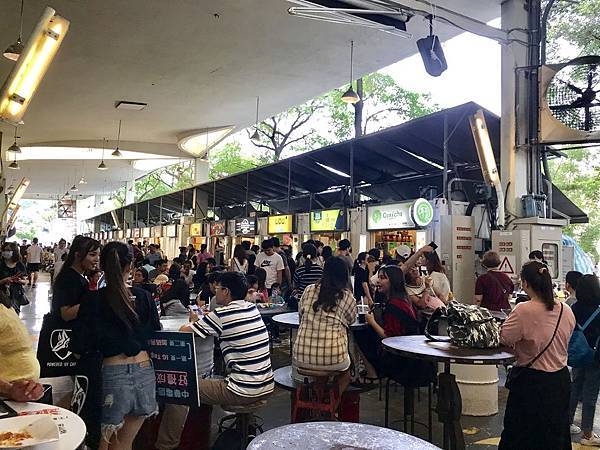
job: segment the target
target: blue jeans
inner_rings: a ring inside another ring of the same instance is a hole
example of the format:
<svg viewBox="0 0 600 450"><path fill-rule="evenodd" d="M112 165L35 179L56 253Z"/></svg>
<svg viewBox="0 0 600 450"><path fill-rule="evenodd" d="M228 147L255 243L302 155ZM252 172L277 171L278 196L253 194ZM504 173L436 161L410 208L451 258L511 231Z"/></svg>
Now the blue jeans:
<svg viewBox="0 0 600 450"><path fill-rule="evenodd" d="M595 410L600 388L600 365L595 362L593 366L586 368L572 368L572 384L570 402L570 419L572 424L579 399L582 403L582 419L581 428L584 433L588 434L592 432L594 420Z"/></svg>
<svg viewBox="0 0 600 450"><path fill-rule="evenodd" d="M101 429L104 439L109 441L111 436L123 426L125 416L149 417L158 413L158 407L155 395L156 385L154 369L150 360L141 363L103 366L102 370L103 400Z"/></svg>

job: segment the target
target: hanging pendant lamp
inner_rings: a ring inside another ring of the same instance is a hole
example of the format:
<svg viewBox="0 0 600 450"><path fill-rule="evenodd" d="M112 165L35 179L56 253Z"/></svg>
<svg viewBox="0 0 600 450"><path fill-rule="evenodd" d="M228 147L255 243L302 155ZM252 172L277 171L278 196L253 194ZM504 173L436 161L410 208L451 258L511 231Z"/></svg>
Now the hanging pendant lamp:
<svg viewBox="0 0 600 450"><path fill-rule="evenodd" d="M105 139L103 137L102 159L101 162L98 166L97 169L103 171L108 169L108 168L104 162L105 141Z"/></svg>
<svg viewBox="0 0 600 450"><path fill-rule="evenodd" d="M256 115L255 126L255 130L251 137L250 136L251 141L255 142L259 142L260 141L260 137L258 129L259 111L259 98L257 95L256 106Z"/></svg>
<svg viewBox="0 0 600 450"><path fill-rule="evenodd" d="M15 127L14 140L13 144L7 149L8 152L15 153L22 153L22 152L21 148L17 145L17 127Z"/></svg>
<svg viewBox="0 0 600 450"><path fill-rule="evenodd" d="M341 100L346 103L354 104L360 101L360 97L358 95L353 89L353 39L351 42L350 65L350 84L348 90L342 95Z"/></svg>
<svg viewBox="0 0 600 450"><path fill-rule="evenodd" d="M13 61L17 61L20 56L23 52L24 48L22 41L22 36L23 14L24 0L21 0L20 20L19 35L16 41L8 46L3 53L4 57L8 59Z"/></svg>
<svg viewBox="0 0 600 450"><path fill-rule="evenodd" d="M115 157L122 157L122 154L119 149L120 142L121 124L121 120L119 120L118 132L117 141L117 145L115 149L112 153L112 156Z"/></svg>

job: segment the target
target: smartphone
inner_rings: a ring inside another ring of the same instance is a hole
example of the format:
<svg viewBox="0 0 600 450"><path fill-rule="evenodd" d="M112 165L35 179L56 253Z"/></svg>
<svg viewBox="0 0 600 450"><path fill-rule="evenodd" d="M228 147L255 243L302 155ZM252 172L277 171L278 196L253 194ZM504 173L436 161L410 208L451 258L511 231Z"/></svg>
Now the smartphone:
<svg viewBox="0 0 600 450"><path fill-rule="evenodd" d="M436 242L431 241L428 245L429 246L435 251L438 247L435 243Z"/></svg>

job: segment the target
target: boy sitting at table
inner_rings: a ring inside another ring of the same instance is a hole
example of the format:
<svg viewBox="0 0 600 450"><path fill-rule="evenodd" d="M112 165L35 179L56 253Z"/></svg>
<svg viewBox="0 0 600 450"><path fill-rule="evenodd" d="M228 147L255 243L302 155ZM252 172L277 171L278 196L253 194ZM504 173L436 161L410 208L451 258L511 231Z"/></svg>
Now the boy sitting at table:
<svg viewBox="0 0 600 450"><path fill-rule="evenodd" d="M265 399L274 391L274 383L270 357L269 338L265 326L255 305L245 300L248 288L244 274L239 272L224 272L219 275L215 285L216 309L199 318L195 313L190 313L190 323L181 327L179 331L192 332L205 339L218 337L228 373L224 379L208 378L198 380L199 395L201 404L233 406L245 406ZM189 408L181 405L167 405L161 424L156 444L157 450L173 450L179 446L180 436L186 421Z"/></svg>

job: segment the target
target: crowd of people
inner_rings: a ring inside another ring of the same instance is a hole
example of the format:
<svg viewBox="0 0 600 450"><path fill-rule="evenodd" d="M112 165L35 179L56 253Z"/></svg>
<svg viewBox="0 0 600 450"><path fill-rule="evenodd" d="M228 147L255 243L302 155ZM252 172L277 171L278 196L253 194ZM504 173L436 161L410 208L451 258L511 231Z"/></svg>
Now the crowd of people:
<svg viewBox="0 0 600 450"><path fill-rule="evenodd" d="M62 240L53 250L63 264L54 273L50 314L74 330L69 349L84 361L98 361L102 379L94 415L88 417L88 443L94 448L130 448L145 419L158 413L154 372L147 341L151 333L161 329L160 316L186 316L190 321L180 329L203 339L218 338L225 369L224 378L199 380L199 394L203 404L244 405L267 399L274 389L269 342L279 336L275 324L262 318L255 303L284 303L299 313L299 331L292 350L292 363L300 373L325 373L335 378L341 394L349 384L390 377L406 386L422 386L435 381L436 367L431 363L389 355L380 342L387 337L423 334L428 315L454 299L449 280L434 248L426 246L407 256L384 254L379 248L360 253L354 259L350 241L342 239L334 250L313 239L303 243L296 257L275 238L264 240L259 247L247 241L235 246L230 261L217 261L207 248L181 247L179 255L169 262L158 245L112 242L104 246L90 237L77 236L69 246ZM565 302L557 300L548 266L534 254L521 270L520 283L526 299L511 310L510 300L515 288L511 279L497 269L501 264L497 252L489 251L480 260L486 272L478 277L473 302L489 309L510 313L501 328L501 342L513 348L518 358L512 373L500 448L568 448L572 434L582 433L581 444L600 446L600 439L592 430L600 383L600 362L570 371L567 367L568 342L575 327L593 318L584 335L594 349L600 340L600 315L591 317L600 306L600 285L597 276L568 272L565 285L569 295ZM25 251L14 243L3 243L0 267L0 332L7 346L3 346L0 373L0 394L21 401L41 398L40 367L18 314L19 300L13 292L21 292L27 284L36 285L35 270L43 252L36 239ZM176 449L189 409L175 405L164 410L156 448L164 450ZM347 335L350 327L362 313L366 328L354 332L354 349ZM578 402L582 403L581 428L573 423Z"/></svg>

